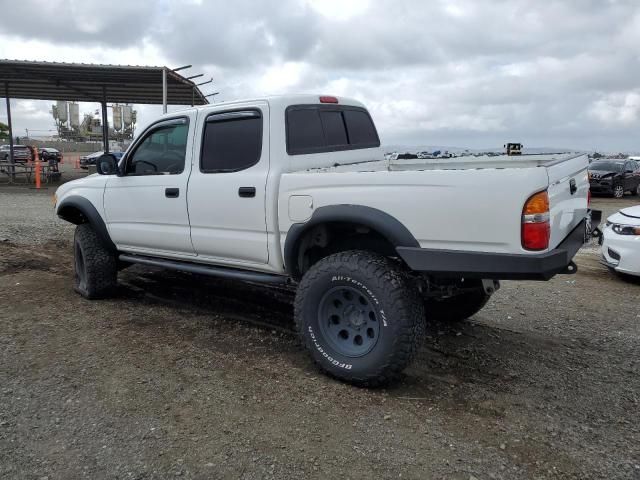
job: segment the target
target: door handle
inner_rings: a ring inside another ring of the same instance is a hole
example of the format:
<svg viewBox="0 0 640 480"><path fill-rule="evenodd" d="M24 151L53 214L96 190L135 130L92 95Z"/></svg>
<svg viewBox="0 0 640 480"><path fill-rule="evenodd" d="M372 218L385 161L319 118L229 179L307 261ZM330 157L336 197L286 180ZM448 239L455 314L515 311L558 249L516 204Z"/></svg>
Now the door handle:
<svg viewBox="0 0 640 480"><path fill-rule="evenodd" d="M166 188L165 191L165 196L168 198L178 198L179 196L179 188Z"/></svg>
<svg viewBox="0 0 640 480"><path fill-rule="evenodd" d="M243 198L248 198L255 197L256 193L256 188L254 187L240 187L238 191L239 196Z"/></svg>

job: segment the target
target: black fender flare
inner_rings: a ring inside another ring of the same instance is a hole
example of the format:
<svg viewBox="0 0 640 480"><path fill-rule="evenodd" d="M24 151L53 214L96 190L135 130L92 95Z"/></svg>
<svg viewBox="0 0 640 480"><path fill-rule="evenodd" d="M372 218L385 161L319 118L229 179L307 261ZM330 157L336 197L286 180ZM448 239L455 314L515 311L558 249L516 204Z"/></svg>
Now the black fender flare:
<svg viewBox="0 0 640 480"><path fill-rule="evenodd" d="M418 242L408 229L396 218L378 209L360 205L340 204L320 207L314 211L310 219L306 222L293 224L287 233L284 248L284 257L285 269L288 274L296 278L300 276L297 264L297 254L300 243L305 234L318 225L325 223L356 223L369 228L375 231L384 237L395 247L412 247L416 248L420 246Z"/></svg>
<svg viewBox="0 0 640 480"><path fill-rule="evenodd" d="M63 199L57 207L56 212L58 217L68 222L78 225L84 223L88 223L92 226L96 233L103 243L105 247L114 252L118 251L117 250L109 235L106 225L104 221L93 204L88 199L75 195L73 195ZM65 214L65 212L77 211L81 212L81 216L69 213Z"/></svg>

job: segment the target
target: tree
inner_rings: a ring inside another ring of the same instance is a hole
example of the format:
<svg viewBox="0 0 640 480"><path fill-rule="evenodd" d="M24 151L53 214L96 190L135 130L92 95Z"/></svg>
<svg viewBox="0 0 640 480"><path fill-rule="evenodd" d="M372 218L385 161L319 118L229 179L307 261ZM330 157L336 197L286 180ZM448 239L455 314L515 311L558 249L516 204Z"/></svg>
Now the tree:
<svg viewBox="0 0 640 480"><path fill-rule="evenodd" d="M4 124L5 123L0 122L0 139L8 139L9 137L8 131L9 129L8 125Z"/></svg>

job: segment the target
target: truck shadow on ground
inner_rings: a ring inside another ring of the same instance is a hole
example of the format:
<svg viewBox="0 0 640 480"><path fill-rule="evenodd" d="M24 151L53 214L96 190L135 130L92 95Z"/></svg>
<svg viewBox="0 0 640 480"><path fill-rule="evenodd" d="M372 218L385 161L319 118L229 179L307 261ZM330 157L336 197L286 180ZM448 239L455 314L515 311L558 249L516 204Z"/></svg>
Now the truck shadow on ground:
<svg viewBox="0 0 640 480"><path fill-rule="evenodd" d="M493 325L484 319L481 311L475 318L455 324L428 323L427 337L415 360L400 383L389 388L388 392L394 395L413 395L428 396L434 385L451 387L483 385L486 389L504 392L519 382L531 382L530 377L536 376L532 369L541 363L558 365L559 361L553 357L561 356L568 345L548 337L526 332L519 332ZM119 296L153 304L161 304L182 312L215 316L224 320L223 325L236 322L264 330L266 336L277 330L292 341L272 347L286 354L298 367L314 370L302 347L297 346L293 318L293 290L282 287L268 287L183 273L136 266L122 272L120 276L121 285ZM146 320L140 319L135 325L142 326ZM169 321L165 326L173 328ZM152 321L149 326L158 325Z"/></svg>

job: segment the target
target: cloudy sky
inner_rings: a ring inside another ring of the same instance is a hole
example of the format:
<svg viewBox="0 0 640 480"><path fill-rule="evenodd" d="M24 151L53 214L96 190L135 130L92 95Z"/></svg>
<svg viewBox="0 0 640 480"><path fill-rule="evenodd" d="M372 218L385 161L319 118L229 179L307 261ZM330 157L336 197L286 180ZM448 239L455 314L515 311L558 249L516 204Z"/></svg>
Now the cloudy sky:
<svg viewBox="0 0 640 480"><path fill-rule="evenodd" d="M528 146L640 151L640 0L429 0L235 0L231 1L183 0L132 1L128 0L0 0L0 58L95 63L180 66L193 63L192 72L212 76L221 101L266 94L316 92L352 96L368 104L384 144L443 145L477 148L496 147L507 141L521 141ZM54 127L49 112L51 102L13 101L16 135L27 129L44 133ZM139 106L140 124L146 123L161 112L158 106ZM97 107L86 103L81 108L87 112ZM2 101L0 119L7 119Z"/></svg>

